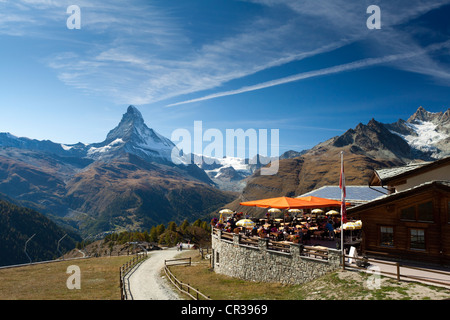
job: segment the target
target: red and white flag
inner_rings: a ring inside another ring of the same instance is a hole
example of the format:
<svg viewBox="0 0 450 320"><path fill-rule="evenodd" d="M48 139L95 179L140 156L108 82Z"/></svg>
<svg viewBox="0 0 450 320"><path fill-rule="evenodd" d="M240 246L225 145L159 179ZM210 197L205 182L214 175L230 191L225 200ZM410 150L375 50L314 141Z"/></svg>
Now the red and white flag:
<svg viewBox="0 0 450 320"><path fill-rule="evenodd" d="M340 177L339 186L341 190L341 214L342 222L345 223L347 222L346 207L345 201L346 195L345 180L344 167L343 158L343 154L341 151L341 170Z"/></svg>

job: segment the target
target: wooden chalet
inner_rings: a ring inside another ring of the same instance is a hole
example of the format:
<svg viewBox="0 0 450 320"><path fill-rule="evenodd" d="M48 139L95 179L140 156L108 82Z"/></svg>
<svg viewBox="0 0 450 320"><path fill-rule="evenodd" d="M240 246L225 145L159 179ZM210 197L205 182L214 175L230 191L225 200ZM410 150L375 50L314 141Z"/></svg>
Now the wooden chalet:
<svg viewBox="0 0 450 320"><path fill-rule="evenodd" d="M430 163L424 163L397 168L375 171L370 181L370 185L384 186L389 192L385 195L364 204L347 209L348 217L362 220L363 232L361 247L362 253L398 260L409 260L446 265L450 265L450 157Z"/></svg>

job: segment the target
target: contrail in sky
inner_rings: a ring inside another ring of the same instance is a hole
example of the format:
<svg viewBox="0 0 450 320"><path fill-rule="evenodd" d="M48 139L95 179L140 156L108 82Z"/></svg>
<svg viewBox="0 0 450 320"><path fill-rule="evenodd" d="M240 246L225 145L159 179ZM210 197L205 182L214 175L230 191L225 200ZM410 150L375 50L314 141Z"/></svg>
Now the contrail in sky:
<svg viewBox="0 0 450 320"><path fill-rule="evenodd" d="M360 69L380 64L385 63L412 58L429 52L441 49L446 47L450 48L450 40L440 43L431 45L420 50L401 54L397 54L376 58L369 58L327 68L302 73L250 86L246 86L235 90L220 92L197 98L167 105L169 107L185 104L208 100L221 97L240 94L242 93L259 90L266 88L315 77L341 73L347 71Z"/></svg>

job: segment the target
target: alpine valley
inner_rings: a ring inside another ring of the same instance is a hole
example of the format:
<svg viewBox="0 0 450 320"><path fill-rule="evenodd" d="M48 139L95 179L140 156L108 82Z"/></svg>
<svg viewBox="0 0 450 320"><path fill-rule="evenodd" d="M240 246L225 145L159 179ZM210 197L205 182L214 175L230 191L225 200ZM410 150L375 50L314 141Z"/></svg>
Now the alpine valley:
<svg viewBox="0 0 450 320"><path fill-rule="evenodd" d="M16 137L8 133L0 133L0 193L12 199L17 204L37 210L64 226L69 226L78 231L84 236L114 231L148 229L155 225L172 221L181 222L185 219L193 221L220 207L236 198L236 194L226 191L219 190L204 171L194 164L184 164L181 150L179 165L173 163L171 156L175 146L171 141L147 127L138 108L129 106L118 126L110 131L103 142L87 145L82 143L67 145Z"/></svg>
<svg viewBox="0 0 450 320"><path fill-rule="evenodd" d="M401 165L411 161L428 161L450 155L450 110L438 113L430 113L421 107L406 121L400 120L392 124L383 124L373 119L366 125L361 124L340 136L334 137L306 151L289 151L279 157L279 169L277 174L270 176L259 175L261 166L245 159L230 158L218 159L211 165L211 161L188 161L199 155L186 155L177 149L173 142L148 127L137 107L129 106L117 127L110 131L103 142L91 144L80 143L69 145L17 137L9 133L0 133L0 198L6 198L21 206L37 210L59 224L70 228L85 237L114 231L147 229L158 224L174 221L178 223L186 219L192 221L207 216L225 206L238 211L240 202L266 197L298 195L322 186L338 183L340 166L339 153L345 151L345 159L347 184L366 184L373 169ZM178 158L175 165L172 159L173 153Z"/></svg>

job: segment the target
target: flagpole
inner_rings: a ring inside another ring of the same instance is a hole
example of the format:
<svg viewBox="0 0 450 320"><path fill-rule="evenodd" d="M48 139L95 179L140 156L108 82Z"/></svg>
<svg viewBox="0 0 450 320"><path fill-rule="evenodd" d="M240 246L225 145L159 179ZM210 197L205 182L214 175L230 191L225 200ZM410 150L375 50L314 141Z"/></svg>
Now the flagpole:
<svg viewBox="0 0 450 320"><path fill-rule="evenodd" d="M344 231L343 227L344 219L344 214L343 209L345 205L345 198L344 194L345 186L345 180L343 164L343 155L344 151L340 151L341 159L341 173L340 178L341 198L341 241L342 261L342 267L344 271L345 269L345 260L344 239Z"/></svg>

